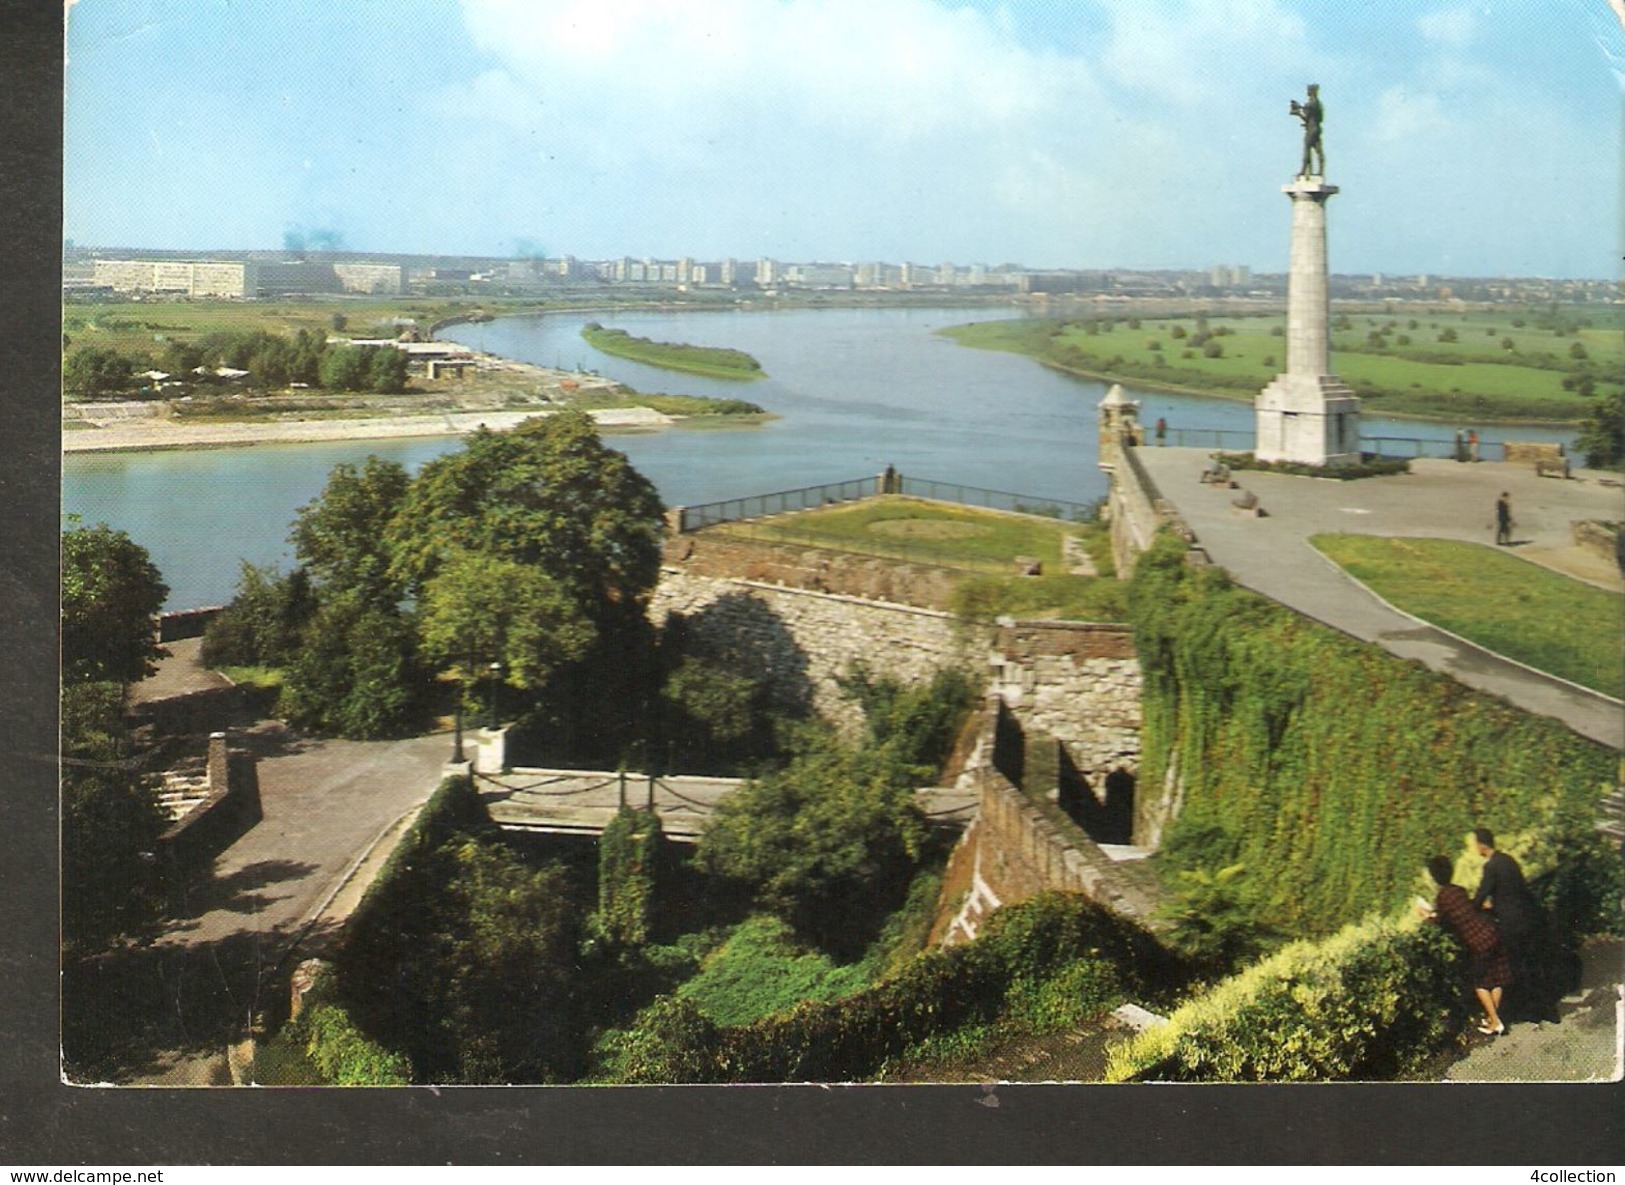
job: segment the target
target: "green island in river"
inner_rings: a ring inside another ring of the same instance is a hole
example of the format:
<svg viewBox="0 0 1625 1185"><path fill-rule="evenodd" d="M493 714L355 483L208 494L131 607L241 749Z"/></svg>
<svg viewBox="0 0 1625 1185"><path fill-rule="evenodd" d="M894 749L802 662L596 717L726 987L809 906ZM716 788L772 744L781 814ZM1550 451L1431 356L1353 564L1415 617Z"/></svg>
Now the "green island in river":
<svg viewBox="0 0 1625 1185"><path fill-rule="evenodd" d="M705 347L684 343L670 343L630 336L625 330L606 328L597 322L589 322L580 333L590 345L604 353L653 366L716 378L748 380L764 377L760 362L743 351L719 347Z"/></svg>
<svg viewBox="0 0 1625 1185"><path fill-rule="evenodd" d="M1359 394L1368 413L1459 422L1575 422L1587 419L1602 400L1617 397L1624 354L1615 315L1554 308L1493 310L1347 313L1332 317L1334 371ZM1249 401L1287 363L1283 319L1278 316L1210 316L1198 313L1179 317L1098 316L1082 318L1032 318L968 324L939 331L962 345L1027 354L1055 369L1104 380Z"/></svg>

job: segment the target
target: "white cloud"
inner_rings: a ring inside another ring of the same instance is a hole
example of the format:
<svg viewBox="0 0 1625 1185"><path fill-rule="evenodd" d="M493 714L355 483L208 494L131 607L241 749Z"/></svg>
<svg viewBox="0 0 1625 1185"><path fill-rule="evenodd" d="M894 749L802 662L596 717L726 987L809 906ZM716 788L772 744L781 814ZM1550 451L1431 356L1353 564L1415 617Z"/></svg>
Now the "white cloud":
<svg viewBox="0 0 1625 1185"><path fill-rule="evenodd" d="M1416 21L1417 28L1424 38L1439 45L1453 49L1462 49L1471 44L1477 34L1477 19L1471 8L1459 7L1425 14Z"/></svg>

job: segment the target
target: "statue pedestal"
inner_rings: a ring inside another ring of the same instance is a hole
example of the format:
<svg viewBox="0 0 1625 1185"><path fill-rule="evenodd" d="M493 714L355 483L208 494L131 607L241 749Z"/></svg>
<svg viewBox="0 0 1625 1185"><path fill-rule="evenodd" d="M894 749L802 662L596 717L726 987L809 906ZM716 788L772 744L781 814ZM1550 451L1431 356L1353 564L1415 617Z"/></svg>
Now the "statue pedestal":
<svg viewBox="0 0 1625 1185"><path fill-rule="evenodd" d="M1357 464L1361 459L1358 397L1343 381L1331 373L1326 220L1326 202L1339 190L1317 176L1300 177L1282 188L1292 201L1286 371L1264 388L1255 401L1256 433L1255 456L1260 460L1331 466Z"/></svg>
<svg viewBox="0 0 1625 1185"><path fill-rule="evenodd" d="M1355 465L1361 460L1358 397L1335 375L1312 376L1281 374L1261 391L1255 402L1256 438L1254 456L1260 460L1331 466Z"/></svg>

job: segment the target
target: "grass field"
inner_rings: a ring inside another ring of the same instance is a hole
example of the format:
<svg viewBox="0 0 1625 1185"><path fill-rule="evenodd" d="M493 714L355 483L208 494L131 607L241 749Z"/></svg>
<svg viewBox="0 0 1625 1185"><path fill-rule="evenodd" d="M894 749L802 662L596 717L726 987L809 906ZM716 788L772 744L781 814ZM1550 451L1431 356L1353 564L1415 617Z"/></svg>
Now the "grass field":
<svg viewBox="0 0 1625 1185"><path fill-rule="evenodd" d="M1503 421L1573 422L1585 417L1597 396L1617 387L1625 356L1616 311L1600 309L1569 310L1560 324L1524 310L1408 314L1404 315L1334 315L1333 370L1353 386L1371 412L1482 423ZM971 324L942 331L963 345L1025 353L1066 369L1150 385L1248 400L1286 365L1283 315L1250 317L1112 318L1087 321L1026 320ZM1568 388L1589 372L1598 395L1587 396ZM1571 356L1577 344L1586 357Z"/></svg>
<svg viewBox="0 0 1625 1185"><path fill-rule="evenodd" d="M626 331L604 327L593 321L583 328L580 334L590 345L604 353L661 368L709 377L734 380L752 380L764 377L759 362L749 354L728 348L698 346L686 343L661 342L629 335Z"/></svg>
<svg viewBox="0 0 1625 1185"><path fill-rule="evenodd" d="M1337 534L1314 536L1310 542L1335 562L1397 607L1499 654L1617 698L1625 698L1625 596L1579 582L1487 546L1463 542Z"/></svg>
<svg viewBox="0 0 1625 1185"><path fill-rule="evenodd" d="M266 331L289 336L304 328L327 335L334 332L334 315L344 318L345 336L369 336L376 330L394 336L400 329L387 324L396 318L414 318L423 329L449 317L472 314L484 307L481 302L404 297L337 297L245 302L215 301L77 301L63 305L63 332L72 340L69 349L94 345L132 355L160 353L168 340L190 342L214 332Z"/></svg>
<svg viewBox="0 0 1625 1185"><path fill-rule="evenodd" d="M955 587L954 608L964 615L983 620L1007 613L1018 617L1102 621L1121 620L1124 612L1122 585L1112 577L1109 539L1099 525L1073 523L898 496L888 496L765 519L710 528L718 533L880 556L962 570L964 574ZM1066 540L1085 551L1102 575L1095 577L1070 574ZM1040 576L1022 576L1015 572L1017 556L1035 559L1041 564Z"/></svg>

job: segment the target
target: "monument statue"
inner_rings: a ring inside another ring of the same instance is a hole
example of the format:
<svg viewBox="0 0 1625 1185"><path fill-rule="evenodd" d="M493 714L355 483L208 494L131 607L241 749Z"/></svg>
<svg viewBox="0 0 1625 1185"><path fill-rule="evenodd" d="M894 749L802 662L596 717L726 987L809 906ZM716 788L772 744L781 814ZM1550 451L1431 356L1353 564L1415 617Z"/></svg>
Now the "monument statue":
<svg viewBox="0 0 1625 1185"><path fill-rule="evenodd" d="M1307 88L1307 100L1301 104L1294 99L1290 104L1290 113L1298 118L1302 124L1304 132L1303 155L1298 177L1324 176L1325 169L1322 139L1322 128L1324 112L1318 93L1318 84L1309 84ZM1318 168L1311 170L1312 157L1318 164Z"/></svg>

